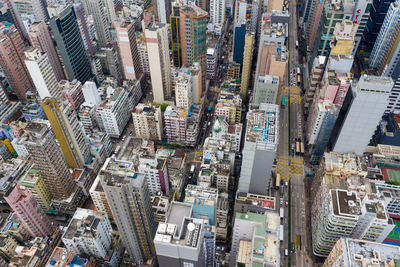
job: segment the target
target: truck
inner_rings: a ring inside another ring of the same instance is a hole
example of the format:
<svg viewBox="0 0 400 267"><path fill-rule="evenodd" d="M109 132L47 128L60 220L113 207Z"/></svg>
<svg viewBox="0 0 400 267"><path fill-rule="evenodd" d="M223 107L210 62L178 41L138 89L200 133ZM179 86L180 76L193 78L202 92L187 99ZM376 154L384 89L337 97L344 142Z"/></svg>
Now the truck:
<svg viewBox="0 0 400 267"><path fill-rule="evenodd" d="M283 241L284 237L284 226L282 225L280 225L279 237L281 242Z"/></svg>
<svg viewBox="0 0 400 267"><path fill-rule="evenodd" d="M190 174L193 174L195 170L195 165L193 164L191 165Z"/></svg>
<svg viewBox="0 0 400 267"><path fill-rule="evenodd" d="M282 206L280 209L280 218L283 218L284 216L284 209Z"/></svg>

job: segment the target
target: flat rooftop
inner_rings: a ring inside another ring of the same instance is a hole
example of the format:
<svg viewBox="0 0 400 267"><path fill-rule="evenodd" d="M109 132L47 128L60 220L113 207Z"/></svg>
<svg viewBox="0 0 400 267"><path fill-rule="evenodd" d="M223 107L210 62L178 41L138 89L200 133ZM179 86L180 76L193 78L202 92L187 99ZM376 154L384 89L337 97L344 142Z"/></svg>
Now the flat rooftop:
<svg viewBox="0 0 400 267"><path fill-rule="evenodd" d="M334 214L338 216L342 216L352 218L355 216L360 216L361 214L361 204L360 200L357 196L356 192L347 191L343 190L331 190L332 204Z"/></svg>
<svg viewBox="0 0 400 267"><path fill-rule="evenodd" d="M275 149L278 142L279 136L279 106L274 104L263 104L258 107L253 107L248 113L247 117L248 115L246 138L245 137L246 142L262 143L266 145L266 150L271 150Z"/></svg>
<svg viewBox="0 0 400 267"><path fill-rule="evenodd" d="M377 260L377 265L373 266L387 266L383 263L388 263L394 259L394 265L390 266L399 266L400 262L400 247L396 246L366 241L358 240L347 238L348 239L342 238L341 241L345 242L343 248L347 253L344 253L344 259L347 264L344 266L360 267L367 266L371 266L371 260L373 259Z"/></svg>
<svg viewBox="0 0 400 267"><path fill-rule="evenodd" d="M168 213L166 222L170 224L175 224L177 228L178 233L179 232L183 222L184 217L191 217L192 211L192 205L190 204L173 201L170 204L169 212Z"/></svg>

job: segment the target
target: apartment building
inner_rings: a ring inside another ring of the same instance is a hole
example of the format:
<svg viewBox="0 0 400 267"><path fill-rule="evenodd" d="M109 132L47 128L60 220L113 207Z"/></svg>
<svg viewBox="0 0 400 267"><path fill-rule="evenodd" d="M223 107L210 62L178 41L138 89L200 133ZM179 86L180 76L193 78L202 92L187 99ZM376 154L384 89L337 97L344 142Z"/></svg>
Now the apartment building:
<svg viewBox="0 0 400 267"><path fill-rule="evenodd" d="M133 122L135 130L135 137L144 139L153 140L161 140L163 135L163 127L161 109L159 106L154 106L146 104L139 103L134 109L132 113Z"/></svg>

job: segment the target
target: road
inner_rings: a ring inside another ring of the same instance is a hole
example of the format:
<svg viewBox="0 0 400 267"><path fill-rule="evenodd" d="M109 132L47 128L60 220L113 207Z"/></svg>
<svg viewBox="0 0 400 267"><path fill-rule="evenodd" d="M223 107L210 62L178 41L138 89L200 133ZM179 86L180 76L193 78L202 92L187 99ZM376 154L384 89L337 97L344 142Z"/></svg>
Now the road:
<svg viewBox="0 0 400 267"><path fill-rule="evenodd" d="M288 266L290 261L291 266L312 266L312 262L309 259L306 252L307 240L306 214L304 176L304 166L303 157L293 153L291 147L297 137L304 140L303 131L303 125L304 121L302 113L301 96L301 88L297 86L296 68L299 66L298 53L296 46L297 34L297 23L296 2L291 1L289 5L290 18L288 40L289 59L287 79L281 95L285 98L286 106L281 106L280 115L280 140L277 153L277 165L276 170L280 175L281 179L285 181L289 181L289 189L285 185L283 195L276 191L277 199L283 198L283 202L289 198L289 206L287 209L284 202L285 212L285 218L289 219L283 221L284 229L285 233L283 242L281 242L281 266ZM301 236L301 246L296 247L296 236ZM289 252L289 257L284 257L286 248Z"/></svg>
<svg viewBox="0 0 400 267"><path fill-rule="evenodd" d="M306 249L307 231L306 223L307 219L306 215L305 206L306 201L305 196L305 187L304 183L305 179L304 172L304 165L303 158L299 156L295 156L291 158L290 192L291 191L290 205L291 219L291 231L290 240L292 244L295 244L295 253L291 254L291 264L298 267L307 266L312 266L312 262L307 257ZM304 142L303 129L304 122L301 101L301 91L299 87L295 88L289 87L290 97L290 111L289 115L290 119L290 139L299 138ZM292 1L289 6L289 11L291 15L289 27L289 66L291 73L295 73L299 63L298 52L296 48L297 32L298 27L297 22L296 2ZM301 244L296 244L296 237L301 236ZM294 74L290 79L296 80L296 76Z"/></svg>

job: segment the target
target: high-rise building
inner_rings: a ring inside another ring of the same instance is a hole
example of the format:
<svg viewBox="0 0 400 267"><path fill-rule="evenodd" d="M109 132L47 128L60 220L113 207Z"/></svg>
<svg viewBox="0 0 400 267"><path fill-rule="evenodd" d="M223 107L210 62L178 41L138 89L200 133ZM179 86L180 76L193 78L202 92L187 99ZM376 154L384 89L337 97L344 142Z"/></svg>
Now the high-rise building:
<svg viewBox="0 0 400 267"><path fill-rule="evenodd" d="M62 240L68 250L78 254L82 254L102 259L106 258L108 251L112 249L113 243L113 230L106 213L80 208L78 208L72 218L62 236Z"/></svg>
<svg viewBox="0 0 400 267"><path fill-rule="evenodd" d="M360 79L351 92L349 92L353 97L351 105L337 137L333 139L333 150L340 153L355 152L356 154L360 154L364 153L375 130L387 106L389 95L393 86L393 79L386 77L371 76L364 75Z"/></svg>
<svg viewBox="0 0 400 267"><path fill-rule="evenodd" d="M372 1L372 5L370 5L370 15L367 21L365 30L362 37L361 44L360 48L364 50L365 52L370 53L374 46L377 38L379 34L384 21L389 9L392 2L395 2L395 0L378 0L376 1Z"/></svg>
<svg viewBox="0 0 400 267"><path fill-rule="evenodd" d="M207 222L206 220L193 218L192 213L192 205L173 201L170 206L165 223L160 223L157 229L154 239L154 244L156 249L158 262L160 266L213 266L211 265L205 265L205 256L207 252L203 247L204 243L203 236Z"/></svg>
<svg viewBox="0 0 400 267"><path fill-rule="evenodd" d="M61 91L58 85L54 71L51 65L48 57L46 53L41 52L40 50L35 48L31 48L25 52L25 63L28 70L34 83L40 98L43 99L47 97L53 97L57 98L61 97Z"/></svg>
<svg viewBox="0 0 400 267"><path fill-rule="evenodd" d="M158 22L164 24L165 24L169 23L169 19L171 14L171 0L157 0L156 3L157 8Z"/></svg>
<svg viewBox="0 0 400 267"><path fill-rule="evenodd" d="M243 99L247 99L248 89L249 83L250 83L253 54L255 38L255 33L253 32L246 32L245 39L244 51L243 56L243 63L242 67L241 86L240 91Z"/></svg>
<svg viewBox="0 0 400 267"><path fill-rule="evenodd" d="M371 192L371 186L366 176L366 166L360 157L353 154L341 154L333 152L334 153L325 153L317 173L313 181L312 188L313 192L317 192L313 197L311 206L312 234L312 241L313 251L315 255L322 257L328 256L337 241L342 237L351 237L371 241L382 242L394 228L394 224L389 217L385 208L385 202L377 195ZM346 179L346 183L342 182Z"/></svg>
<svg viewBox="0 0 400 267"><path fill-rule="evenodd" d="M23 139L26 147L35 165L35 167L40 173L49 190L53 197L61 199L69 197L75 189L75 183L72 177L65 159L52 131L46 124L34 122L30 122L25 128L25 132L21 139Z"/></svg>
<svg viewBox="0 0 400 267"><path fill-rule="evenodd" d="M173 63L175 67L181 67L182 63L181 41L180 40L180 15L179 8L180 10L180 5L178 1L171 3L172 8L171 13L171 15L169 19L171 35L171 42L170 47L172 51L172 57Z"/></svg>
<svg viewBox="0 0 400 267"><path fill-rule="evenodd" d="M305 99L305 107L309 107L312 103L318 86L324 74L326 57L324 56L317 56L319 57L315 57L313 63L312 68L310 74L310 84L308 88L306 88Z"/></svg>
<svg viewBox="0 0 400 267"><path fill-rule="evenodd" d="M136 37L136 33L134 23L131 19L127 19L121 20L114 21L114 26L116 31L118 47L121 60L124 79L131 80L140 80L143 74L142 67L140 63L140 59L137 48Z"/></svg>
<svg viewBox="0 0 400 267"><path fill-rule="evenodd" d="M264 266L280 266L279 246L275 245L279 242L279 215L275 212L266 212L259 214L248 211L247 213L242 213L236 212L234 222L232 237L232 243L230 261L230 266L235 266L240 264L244 265L253 263L258 263Z"/></svg>
<svg viewBox="0 0 400 267"><path fill-rule="evenodd" d="M351 267L351 266L382 265L395 265L399 263L400 254L397 246L388 244L384 244L376 242L346 238L343 237L338 240L326 259L322 267L335 266Z"/></svg>
<svg viewBox="0 0 400 267"><path fill-rule="evenodd" d="M279 89L279 78L278 76L270 75L266 75L264 76L259 76L258 78L257 87L254 88L254 93L252 103L257 104L265 103L270 104L274 104L277 102L277 98Z"/></svg>
<svg viewBox="0 0 400 267"><path fill-rule="evenodd" d="M89 15L92 15L94 24L96 30L96 34L98 42L99 47L106 47L106 46L111 40L111 36L109 30L109 23L107 19L105 5L104 7L103 1L99 0L84 0L83 3Z"/></svg>
<svg viewBox="0 0 400 267"><path fill-rule="evenodd" d="M108 158L103 166L105 166L99 176L101 184L106 194L108 202L119 231L123 243L133 263L142 264L147 261L151 261L156 255L153 240L156 230L150 199L150 194L149 189L145 175L135 172L134 164L131 162L115 160L114 158Z"/></svg>
<svg viewBox="0 0 400 267"><path fill-rule="evenodd" d="M218 65L219 57L220 43L216 40L209 40L207 43L206 65L207 67L206 78L209 80L213 80L217 78Z"/></svg>
<svg viewBox="0 0 400 267"><path fill-rule="evenodd" d="M71 81L76 79L82 83L84 83L92 77L92 73L89 60L87 56L77 21L77 17L75 13L75 8L71 6L67 6L58 16L53 17L50 21L50 25L59 51L69 80Z"/></svg>
<svg viewBox="0 0 400 267"><path fill-rule="evenodd" d="M52 67L58 82L65 79L64 71L59 58L58 53L55 46L49 31L49 26L45 22L41 21L39 22L35 22L31 24L28 33L30 41L32 46L47 54L50 63Z"/></svg>
<svg viewBox="0 0 400 267"><path fill-rule="evenodd" d="M119 137L122 133L126 125L131 117L131 113L134 107L133 99L132 94L123 88L119 87L114 89L111 93L107 95L107 100L100 104L96 109L97 117L97 121L99 125L100 129L108 134L112 137Z"/></svg>
<svg viewBox="0 0 400 267"><path fill-rule="evenodd" d="M306 8L304 14L304 29L305 35L307 42L307 46L308 50L312 50L314 47L318 32L320 29L321 18L323 17L323 13L324 7L326 0L307 0Z"/></svg>
<svg viewBox="0 0 400 267"><path fill-rule="evenodd" d="M92 41L93 39L92 37L93 29L90 30L89 27L86 17L86 12L84 7L82 3L75 3L73 4L74 10L79 27L79 29L83 42L86 52L89 56L93 56L95 53L95 47Z"/></svg>
<svg viewBox="0 0 400 267"><path fill-rule="evenodd" d="M137 168L139 172L145 175L149 188L151 195L155 195L161 191L164 195L169 195L169 179L167 163L166 159L162 158L158 158L157 156L151 155L143 155L139 157L139 164Z"/></svg>
<svg viewBox="0 0 400 267"><path fill-rule="evenodd" d="M42 101L42 106L50 123L59 145L70 168L82 168L86 161L89 157L90 151L87 143L83 131L76 114L71 104L66 101L60 103L54 98L47 98Z"/></svg>
<svg viewBox="0 0 400 267"><path fill-rule="evenodd" d="M247 129L243 151L242 165L238 187L238 192L260 194L267 195L270 187L270 176L279 138L279 115L279 106L274 104L261 104L258 106L252 106L247 114Z"/></svg>
<svg viewBox="0 0 400 267"><path fill-rule="evenodd" d="M21 36L16 28L11 24L2 22L0 25L0 29L1 33L0 36L2 40L0 44L0 65L6 76L8 81L12 88L15 95L21 100L26 100L26 91L31 90L34 86L28 71L24 62L25 57L24 52L25 47Z"/></svg>
<svg viewBox="0 0 400 267"><path fill-rule="evenodd" d="M218 116L224 117L227 122L232 125L236 124L241 122L242 104L242 99L239 95L232 92L228 90L221 90L217 103L215 110L215 115Z"/></svg>
<svg viewBox="0 0 400 267"><path fill-rule="evenodd" d="M208 188L197 185L192 185L188 184L185 191L185 196L184 203L193 205L192 211L193 215L192 214L193 218L202 219L207 219L210 225L215 225L216 221L216 215L218 196L218 189L214 188Z"/></svg>
<svg viewBox="0 0 400 267"><path fill-rule="evenodd" d="M19 181L19 183L29 189L29 190L35 198L39 205L42 207L43 211L49 211L52 198L51 193L48 189L48 188L38 170L34 169L34 165L23 175Z"/></svg>
<svg viewBox="0 0 400 267"><path fill-rule="evenodd" d="M234 30L233 49L233 61L241 65L242 65L243 61L243 55L245 42L246 30L246 22L247 21L243 20L240 22L236 22L235 28Z"/></svg>
<svg viewBox="0 0 400 267"><path fill-rule="evenodd" d="M309 48L315 51L318 50L318 55L328 56L330 51L330 45L335 27L337 23L341 23L346 20L350 20L352 19L355 3L353 0L342 0L338 1L334 0L327 0L325 3L326 7L324 9L323 19L319 23L324 23L319 34L320 34L320 37L316 36L320 43L314 43L314 47Z"/></svg>
<svg viewBox="0 0 400 267"><path fill-rule="evenodd" d="M82 83L77 80L70 81L66 80L63 80L59 82L59 86L61 90L63 97L68 100L76 111L78 111L80 106L85 100L82 91Z"/></svg>
<svg viewBox="0 0 400 267"><path fill-rule="evenodd" d="M202 92L205 91L206 61L206 49L207 51L206 39L207 21L208 13L202 9L194 5L188 5L184 6L181 6L179 11L180 13L180 40L182 56L182 64L191 64L197 61L200 65L202 73Z"/></svg>
<svg viewBox="0 0 400 267"><path fill-rule="evenodd" d="M175 87L175 99L176 105L178 108L182 108L187 112L189 112L190 108L191 107L193 103L192 88L192 82L191 77L189 74L183 73L182 74L176 77L175 77L174 81Z"/></svg>
<svg viewBox="0 0 400 267"><path fill-rule="evenodd" d="M13 210L17 215L24 227L29 233L33 237L45 237L52 234L53 230L53 226L51 225L48 217L44 213L42 209L31 192L26 188L17 183L13 190L5 194L4 198Z"/></svg>
<svg viewBox="0 0 400 267"><path fill-rule="evenodd" d="M154 101L158 103L162 103L166 100L171 98L172 92L171 70L169 53L168 32L168 28L166 24L157 24L145 29L145 35L146 39L147 49L150 71L151 82L153 94Z"/></svg>
<svg viewBox="0 0 400 267"><path fill-rule="evenodd" d="M104 73L110 74L112 76L117 80L119 84L123 81L123 76L121 62L118 52L118 48L116 43L117 42L113 41L112 42L106 45L106 47L102 47L99 52L99 53L96 54L100 59L102 67Z"/></svg>
<svg viewBox="0 0 400 267"><path fill-rule="evenodd" d="M14 0L13 3L19 15L33 15L36 22L37 21L46 21L49 19L49 15L47 9L47 2L42 0Z"/></svg>
<svg viewBox="0 0 400 267"><path fill-rule="evenodd" d="M102 101L96 85L95 83L91 81L87 81L82 87L82 90L85 101L87 104L95 106L99 105Z"/></svg>
<svg viewBox="0 0 400 267"><path fill-rule="evenodd" d="M391 43L391 39L398 37L394 35L396 33L395 29L400 21L400 1L396 1L391 3L384 21L381 28L378 36L376 40L369 59L370 66L377 68L381 64L385 64L383 59L384 55L387 50L391 50L392 47L388 47Z"/></svg>
<svg viewBox="0 0 400 267"><path fill-rule="evenodd" d="M186 141L187 116L187 112L185 110L171 106L168 106L164 113L164 117L165 133L168 142L173 143L182 143Z"/></svg>
<svg viewBox="0 0 400 267"><path fill-rule="evenodd" d="M210 0L210 13L211 23L213 23L215 25L224 25L225 19L225 15L226 11L225 7L226 1L222 0Z"/></svg>
<svg viewBox="0 0 400 267"><path fill-rule="evenodd" d="M163 129L161 109L160 107L143 104L139 103L134 109L132 113L133 123L135 131L134 132L136 137L144 139L153 140L161 140L162 138Z"/></svg>

